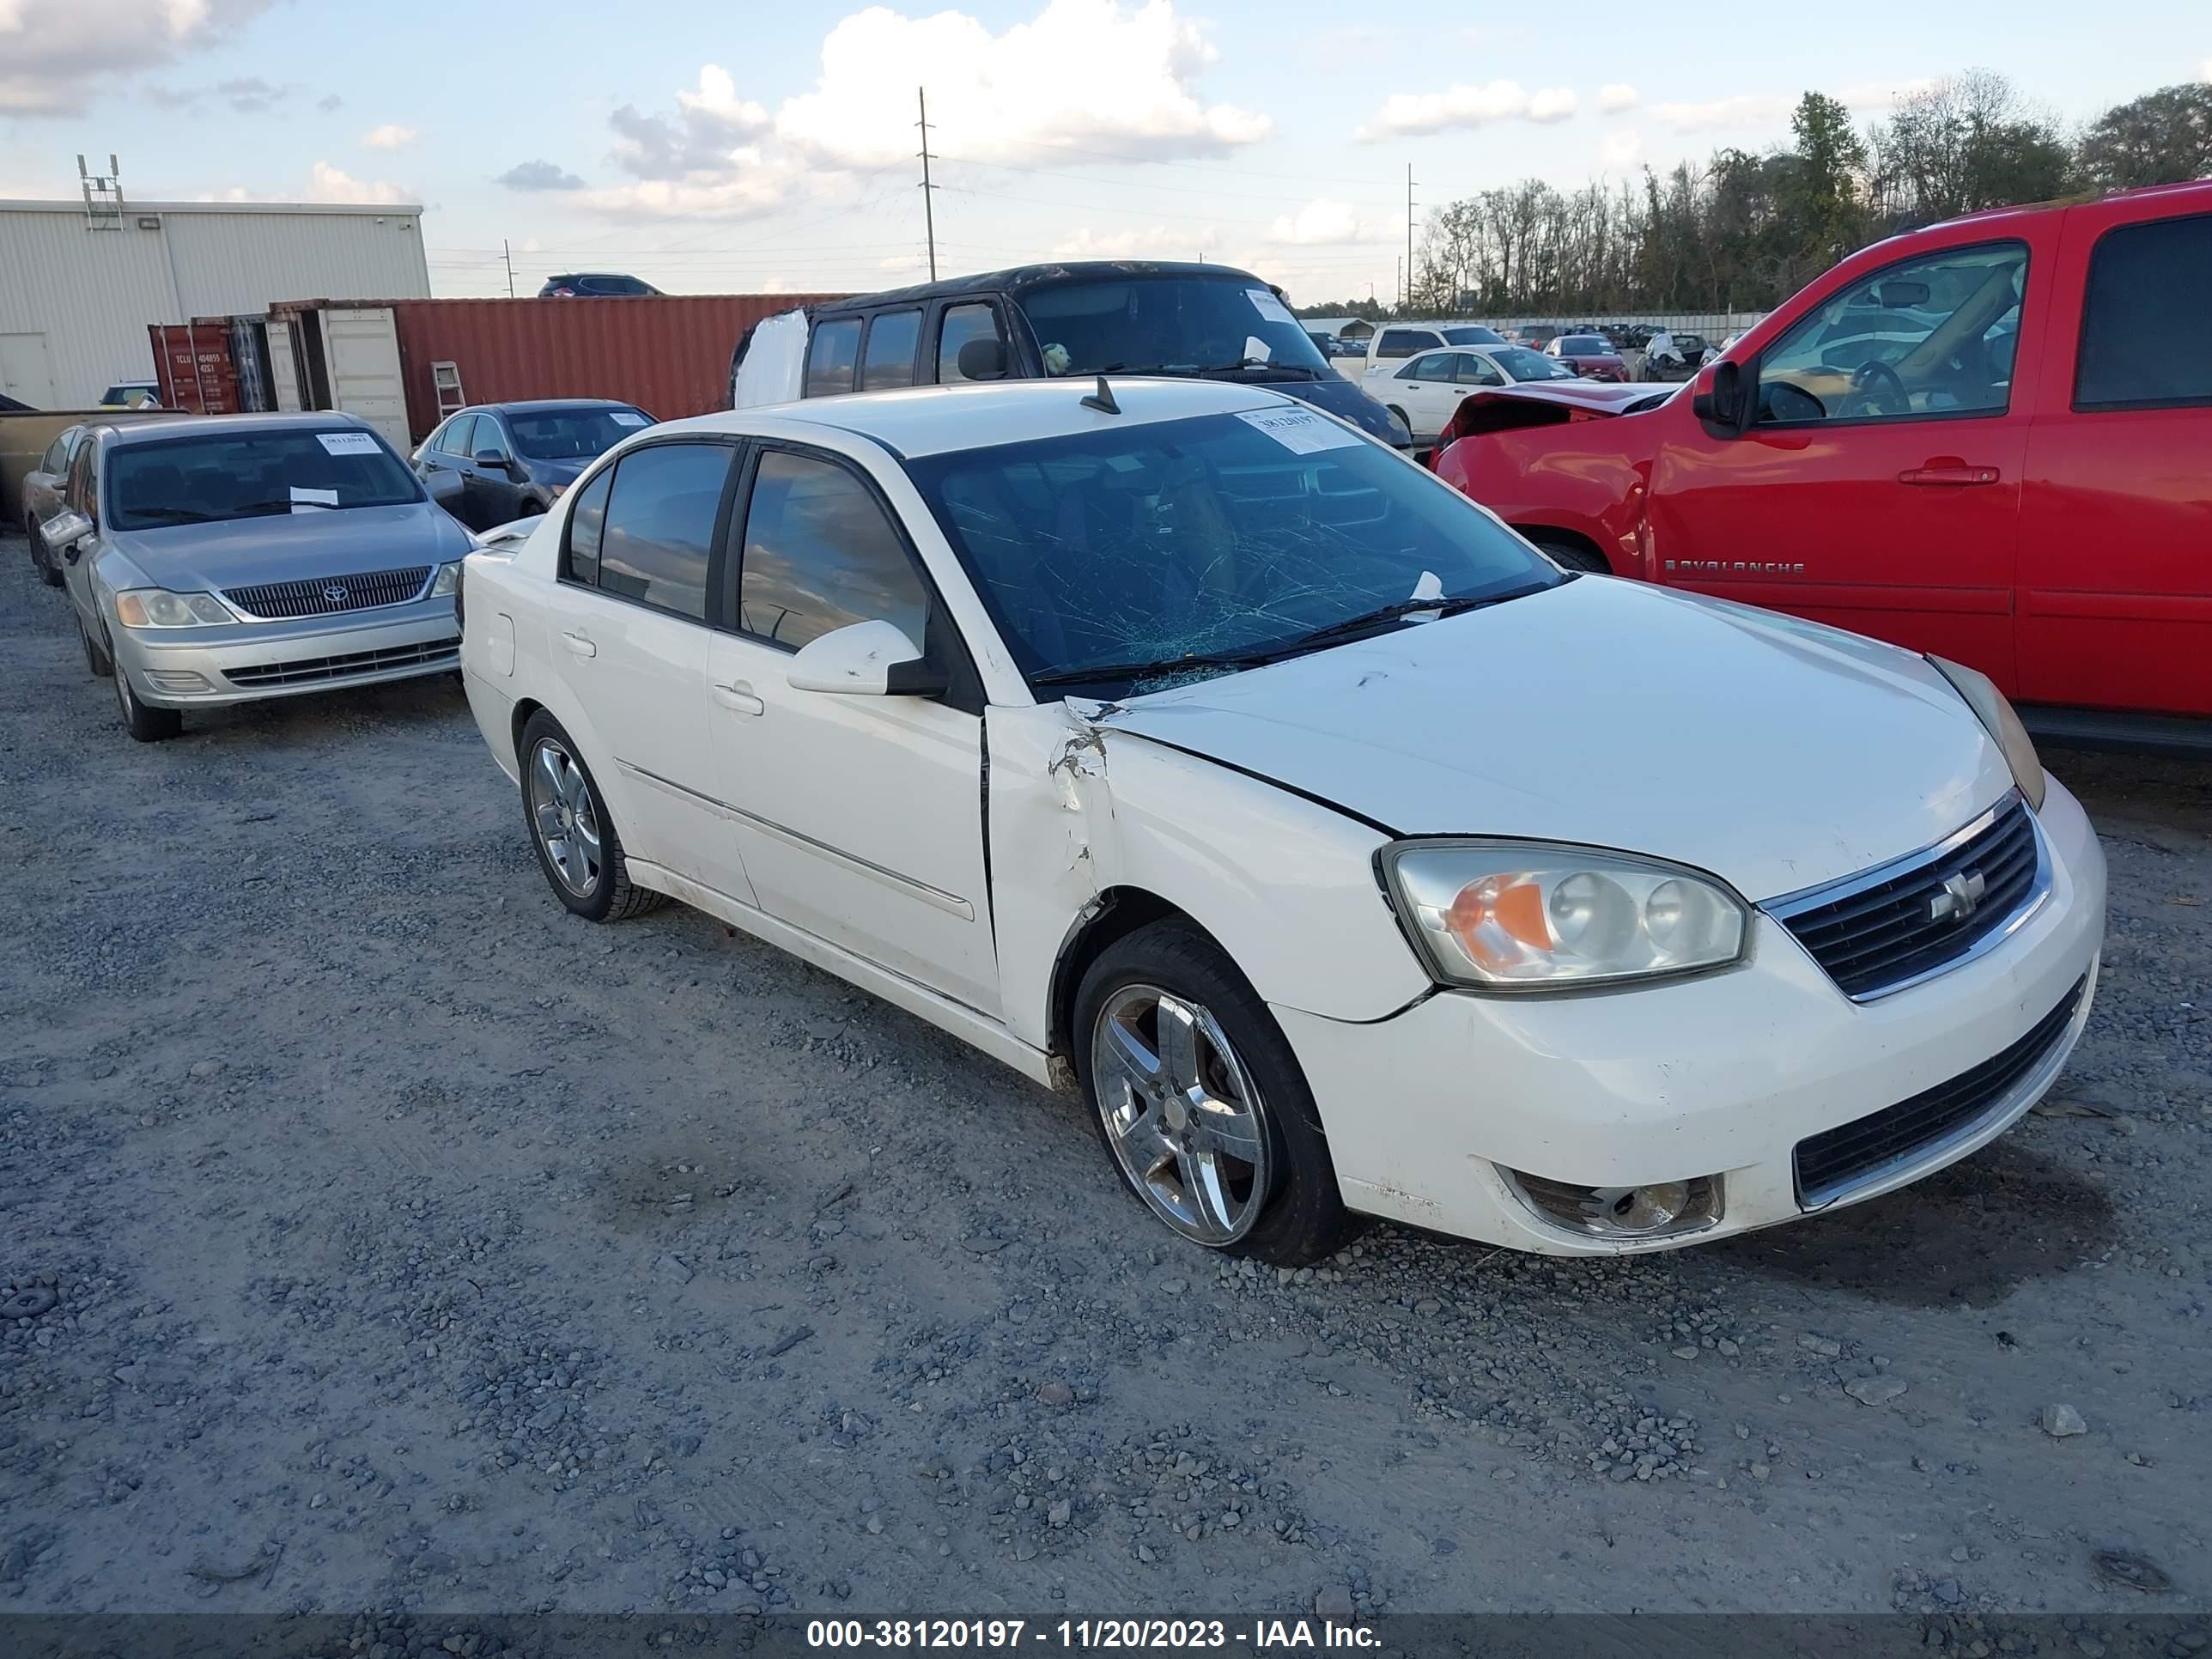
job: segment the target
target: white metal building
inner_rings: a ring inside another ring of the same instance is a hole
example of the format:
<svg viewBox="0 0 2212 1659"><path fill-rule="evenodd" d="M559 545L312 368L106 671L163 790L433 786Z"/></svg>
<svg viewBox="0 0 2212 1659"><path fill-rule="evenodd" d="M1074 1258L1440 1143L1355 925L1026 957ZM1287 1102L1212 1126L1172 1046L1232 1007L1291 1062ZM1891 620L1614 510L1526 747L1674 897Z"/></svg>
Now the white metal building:
<svg viewBox="0 0 2212 1659"><path fill-rule="evenodd" d="M426 299L430 292L418 207L210 203L125 203L119 214L90 213L82 201L0 201L0 392L40 409L89 407L111 383L153 378L155 365L147 325L265 313L272 301L332 295Z"/></svg>

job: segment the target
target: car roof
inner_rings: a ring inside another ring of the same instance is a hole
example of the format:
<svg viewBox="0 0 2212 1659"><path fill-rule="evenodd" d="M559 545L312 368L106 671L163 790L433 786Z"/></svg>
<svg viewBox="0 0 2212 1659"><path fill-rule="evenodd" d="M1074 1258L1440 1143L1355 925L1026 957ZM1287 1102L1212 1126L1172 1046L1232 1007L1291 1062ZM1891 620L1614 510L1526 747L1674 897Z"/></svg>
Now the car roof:
<svg viewBox="0 0 2212 1659"><path fill-rule="evenodd" d="M819 302L808 308L817 317L828 317L882 306L925 302L932 299L1013 292L1060 281L1108 281L1133 277L1184 276L1262 285L1259 277L1239 268L1212 263L1127 260L1039 263Z"/></svg>
<svg viewBox="0 0 2212 1659"><path fill-rule="evenodd" d="M579 397L575 398L520 400L468 406L456 411L455 415L501 411L523 411L581 408L636 409L636 405L618 399Z"/></svg>
<svg viewBox="0 0 2212 1659"><path fill-rule="evenodd" d="M110 445L218 433L240 436L274 432L327 430L337 427L374 430L357 416L336 410L287 414L190 416L154 421L106 423L92 421L85 423L102 433Z"/></svg>
<svg viewBox="0 0 2212 1659"><path fill-rule="evenodd" d="M914 458L1097 430L1109 422L1131 427L1206 415L1286 408L1310 410L1310 405L1258 386L1140 377L1106 377L1121 414L1110 416L1084 406L1082 400L1096 392L1099 376L1069 377L854 393L718 413L664 423L651 429L656 438L688 431L781 436L805 442L810 432L834 431L869 440L902 458Z"/></svg>

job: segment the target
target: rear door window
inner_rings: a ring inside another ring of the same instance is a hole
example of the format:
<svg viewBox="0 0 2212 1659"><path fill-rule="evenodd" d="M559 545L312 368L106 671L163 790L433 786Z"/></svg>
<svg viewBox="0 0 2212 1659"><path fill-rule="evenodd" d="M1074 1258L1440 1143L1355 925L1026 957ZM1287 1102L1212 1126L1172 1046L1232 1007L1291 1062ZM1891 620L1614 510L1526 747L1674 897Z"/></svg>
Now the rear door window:
<svg viewBox="0 0 2212 1659"><path fill-rule="evenodd" d="M817 324L809 345L804 392L807 397L833 395L853 391L862 326L861 318L843 318Z"/></svg>
<svg viewBox="0 0 2212 1659"><path fill-rule="evenodd" d="M889 389L914 384L914 369L919 339L921 312L915 309L880 313L874 318L868 331L861 380L863 390Z"/></svg>
<svg viewBox="0 0 2212 1659"><path fill-rule="evenodd" d="M1453 354L1446 352L1431 352L1413 360L1400 371L1398 378L1408 380L1423 380L1449 381L1453 377Z"/></svg>
<svg viewBox="0 0 2212 1659"><path fill-rule="evenodd" d="M2091 255L2073 406L2084 411L2212 404L2212 334L2201 325L2175 326L2176 295L2201 290L2212 264L2212 214L2160 220L2114 228L2100 238Z"/></svg>
<svg viewBox="0 0 2212 1659"><path fill-rule="evenodd" d="M734 450L725 445L672 443L649 446L628 453L617 464L600 537L598 585L602 592L687 617L705 620L708 566Z"/></svg>

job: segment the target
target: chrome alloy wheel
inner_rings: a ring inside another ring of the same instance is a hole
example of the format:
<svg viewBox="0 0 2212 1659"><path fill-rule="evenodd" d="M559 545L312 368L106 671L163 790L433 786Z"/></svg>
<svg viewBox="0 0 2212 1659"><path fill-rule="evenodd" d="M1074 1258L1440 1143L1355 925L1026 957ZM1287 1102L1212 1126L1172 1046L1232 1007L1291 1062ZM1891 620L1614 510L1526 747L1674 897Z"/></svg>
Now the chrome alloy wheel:
<svg viewBox="0 0 2212 1659"><path fill-rule="evenodd" d="M602 864L602 843L589 784L572 756L562 744L550 738L538 741L527 771L532 818L547 861L569 891L582 898L590 895L598 884Z"/></svg>
<svg viewBox="0 0 2212 1659"><path fill-rule="evenodd" d="M1219 1249L1243 1238L1258 1219L1269 1191L1270 1145L1266 1113L1258 1090L1218 1020L1204 1008L1150 985L1136 984L1115 991L1100 1011L1093 1035L1091 1069L1097 1104L1109 1142L1127 1176L1152 1209L1175 1231L1200 1244Z"/></svg>

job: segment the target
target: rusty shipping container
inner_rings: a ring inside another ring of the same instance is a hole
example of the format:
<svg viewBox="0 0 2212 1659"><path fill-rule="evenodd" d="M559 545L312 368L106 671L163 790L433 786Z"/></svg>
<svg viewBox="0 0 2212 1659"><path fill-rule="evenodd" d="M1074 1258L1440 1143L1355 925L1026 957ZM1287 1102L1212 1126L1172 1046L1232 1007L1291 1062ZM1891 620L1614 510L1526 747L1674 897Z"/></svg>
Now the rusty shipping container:
<svg viewBox="0 0 2212 1659"><path fill-rule="evenodd" d="M397 333L410 434L419 442L453 406L549 398L608 398L630 402L663 420L707 413L726 406L730 360L740 335L765 316L833 296L809 295L744 295L594 299L438 299L388 301Z"/></svg>
<svg viewBox="0 0 2212 1659"><path fill-rule="evenodd" d="M148 324L158 381L160 399L164 408L210 415L237 413L244 407L234 355L231 325L228 320L198 319L188 325Z"/></svg>

